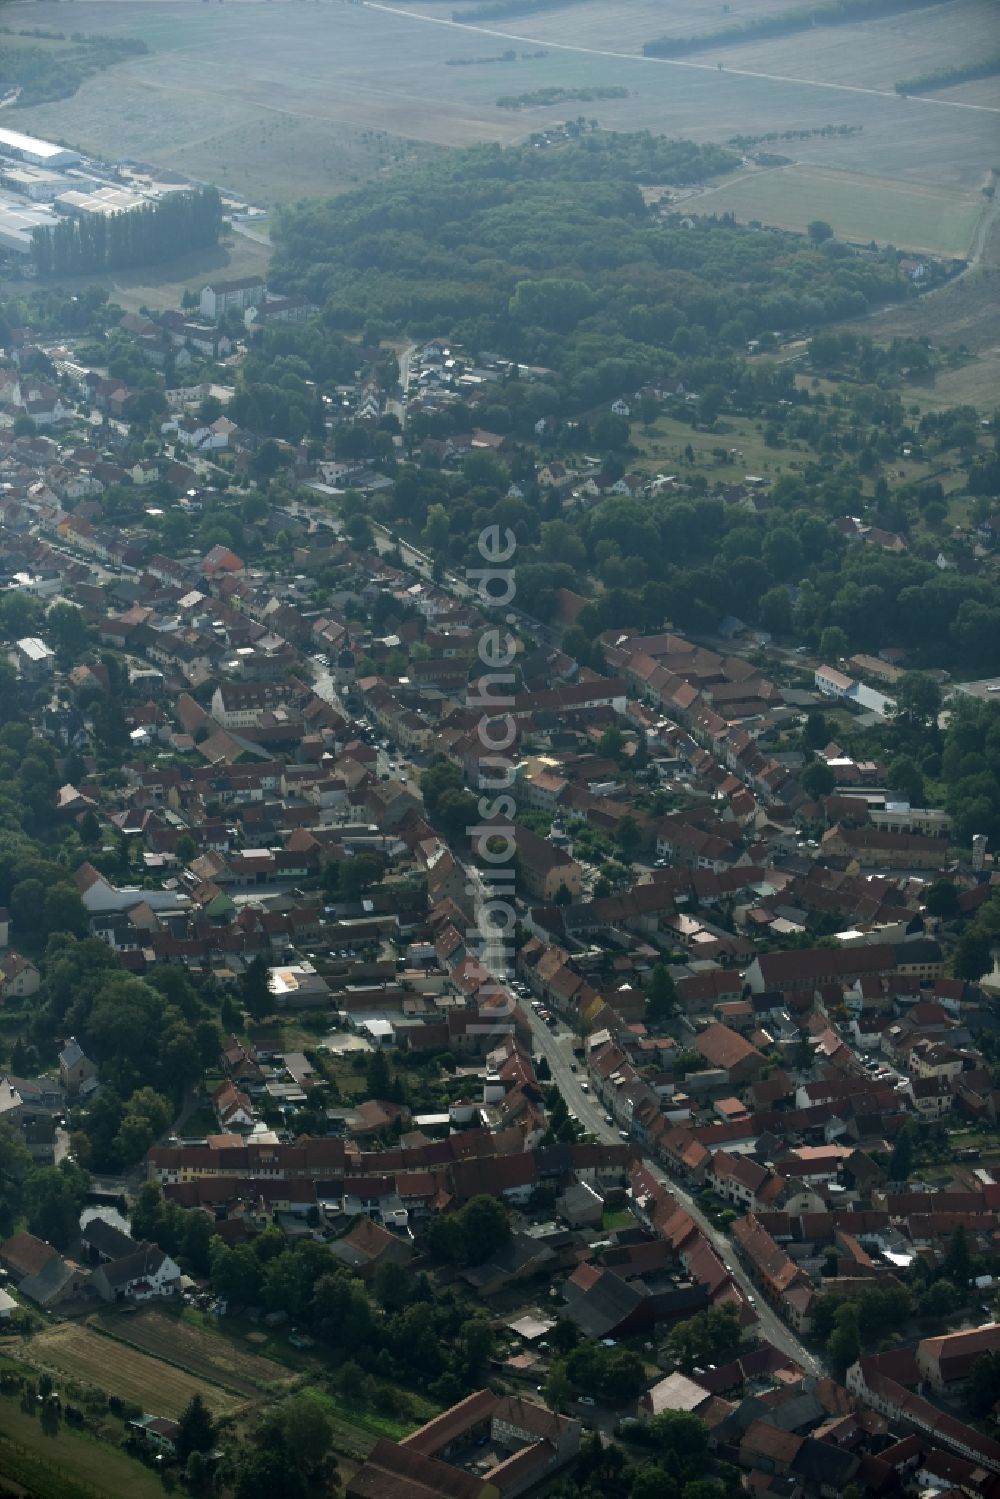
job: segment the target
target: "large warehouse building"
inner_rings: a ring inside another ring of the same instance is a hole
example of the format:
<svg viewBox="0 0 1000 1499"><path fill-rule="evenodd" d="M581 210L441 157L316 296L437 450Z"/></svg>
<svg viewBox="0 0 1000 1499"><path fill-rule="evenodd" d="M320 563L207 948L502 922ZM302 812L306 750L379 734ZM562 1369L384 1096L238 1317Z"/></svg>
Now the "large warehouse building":
<svg viewBox="0 0 1000 1499"><path fill-rule="evenodd" d="M24 199L15 199L0 195L0 252L12 252L23 255L30 255L32 247L32 233L35 227L52 228L58 219L49 205Z"/></svg>
<svg viewBox="0 0 1000 1499"><path fill-rule="evenodd" d="M79 153L49 142L14 131L0 128L0 155L17 158L30 164L48 169L76 165L81 159Z"/></svg>

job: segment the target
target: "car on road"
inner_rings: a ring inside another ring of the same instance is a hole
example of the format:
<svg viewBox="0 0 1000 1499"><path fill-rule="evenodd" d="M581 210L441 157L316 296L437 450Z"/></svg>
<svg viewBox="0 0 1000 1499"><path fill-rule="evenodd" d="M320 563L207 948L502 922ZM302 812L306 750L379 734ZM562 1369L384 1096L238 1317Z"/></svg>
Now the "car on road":
<svg viewBox="0 0 1000 1499"><path fill-rule="evenodd" d="M580 1084L580 1088L582 1092L586 1093L590 1093L590 1087L589 1083L585 1080L581 1080ZM576 1070L574 1065L574 1071Z"/></svg>

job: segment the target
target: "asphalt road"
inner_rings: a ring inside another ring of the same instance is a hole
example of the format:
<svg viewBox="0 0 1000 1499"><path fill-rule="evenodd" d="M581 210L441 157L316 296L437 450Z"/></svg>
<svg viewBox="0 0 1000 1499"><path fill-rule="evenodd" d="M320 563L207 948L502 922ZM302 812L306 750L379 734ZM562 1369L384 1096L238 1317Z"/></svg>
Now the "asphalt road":
<svg viewBox="0 0 1000 1499"><path fill-rule="evenodd" d="M411 343L399 356L398 361L400 377L399 381L400 395L391 397L386 402L386 411L396 415L400 423L401 428L405 428L407 412L407 393L411 363L418 346Z"/></svg>
<svg viewBox="0 0 1000 1499"><path fill-rule="evenodd" d="M764 1301L738 1261L732 1242L709 1221L689 1193L648 1157L644 1157L644 1165L656 1179L666 1186L676 1199L692 1216L717 1252L746 1298L756 1303L754 1308L762 1335L793 1359L808 1373L822 1375L824 1371L818 1359ZM620 1136L616 1127L606 1123L603 1109L590 1092L583 1092L580 1076L571 1069L573 1033L560 1026L554 1033L528 1005L524 1009L531 1026L536 1050L548 1059L553 1080L559 1088L571 1112L577 1116L586 1130L604 1143L618 1143Z"/></svg>
<svg viewBox="0 0 1000 1499"><path fill-rule="evenodd" d="M809 1373L820 1375L824 1372L818 1359L757 1293L757 1289L738 1262L733 1245L706 1217L687 1190L667 1175L654 1161L644 1156L644 1163L654 1178L664 1184L691 1215L716 1250L737 1285L754 1308L762 1334ZM561 1025L553 1032L526 1003L522 1008L529 1021L537 1051L547 1057L554 1082L558 1086L571 1112L577 1117L585 1131L604 1143L618 1143L620 1136L617 1127L606 1123L603 1106L581 1087L581 1078L572 1070L574 1034ZM483 937L478 956L486 969L500 980L511 974L502 932L480 917L480 907L489 894L474 864L462 861L471 885L479 887L475 900L477 926ZM399 545L404 564L429 574L430 559L407 544ZM542 639L555 634L540 622L520 614L518 622L533 627ZM442 584L456 592L458 580L447 575ZM373 529L382 533L388 550L389 538L378 524Z"/></svg>

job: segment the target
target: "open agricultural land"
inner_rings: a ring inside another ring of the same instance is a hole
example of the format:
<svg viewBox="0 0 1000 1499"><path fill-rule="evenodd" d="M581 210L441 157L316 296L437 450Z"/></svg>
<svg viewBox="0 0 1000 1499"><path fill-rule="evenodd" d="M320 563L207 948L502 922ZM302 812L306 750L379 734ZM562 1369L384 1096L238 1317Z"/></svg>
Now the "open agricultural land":
<svg viewBox="0 0 1000 1499"><path fill-rule="evenodd" d="M95 1326L105 1335L197 1378L250 1400L264 1393L275 1394L288 1387L295 1379L288 1369L268 1358L240 1349L237 1355L231 1341L196 1327L178 1317L150 1310L133 1316L110 1315L96 1319Z"/></svg>
<svg viewBox="0 0 1000 1499"><path fill-rule="evenodd" d="M456 26L450 3L291 6L246 2L208 8L181 0L152 0L140 7L111 0L78 0L73 24L102 35L142 40L149 52L85 82L72 99L15 110L17 127L45 137L69 139L87 151L146 158L270 203L343 190L429 147L483 140L510 142L578 113L616 130L641 128L703 140L837 124L864 127L848 136L797 141L785 152L796 161L882 179L935 183L977 191L994 160L998 115L994 107L958 108L964 90L990 90L990 79L949 90L947 98L900 99L894 81L937 62L960 62L964 50L984 46L994 18L988 0L955 0L897 18L824 32L822 47L802 35L669 61L642 57L642 44L664 31L664 8L650 0L622 0L612 7L593 0L481 26ZM498 107L497 98L546 88L581 89L627 88L625 97L510 110ZM5 7L6 24L61 27L65 11L44 1ZM704 23L704 7L684 3L670 9L671 25L691 30ZM736 18L782 9L777 0L756 0L733 10ZM511 47L516 61L449 66L458 59L495 57ZM907 232L921 243L929 234L917 214L908 217ZM930 223L938 222L939 204L928 202Z"/></svg>
<svg viewBox="0 0 1000 1499"><path fill-rule="evenodd" d="M986 207L982 194L974 190L885 179L818 166L794 165L748 172L690 199L690 212L730 213L741 222L758 221L770 226L804 231L809 223L820 218L830 223L839 238L857 242L893 244L926 254L961 257L967 253L978 222Z"/></svg>
<svg viewBox="0 0 1000 1499"><path fill-rule="evenodd" d="M216 1416L233 1413L243 1403L238 1396L184 1370L142 1351L111 1340L86 1323L66 1323L50 1329L32 1340L21 1356L40 1371L46 1370L56 1377L72 1379L156 1413L175 1418L181 1413L195 1392L199 1392Z"/></svg>

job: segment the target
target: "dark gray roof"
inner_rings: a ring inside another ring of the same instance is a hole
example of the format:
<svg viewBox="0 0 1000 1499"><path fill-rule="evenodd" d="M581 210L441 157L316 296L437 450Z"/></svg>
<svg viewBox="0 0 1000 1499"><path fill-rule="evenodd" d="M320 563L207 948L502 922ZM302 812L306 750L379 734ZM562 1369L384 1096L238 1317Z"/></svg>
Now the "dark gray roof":
<svg viewBox="0 0 1000 1499"><path fill-rule="evenodd" d="M568 1280L562 1290L567 1302L566 1315L585 1336L596 1339L610 1336L647 1296L648 1292L641 1282L627 1282L616 1275L608 1273L589 1289L585 1291Z"/></svg>
<svg viewBox="0 0 1000 1499"><path fill-rule="evenodd" d="M133 1252L102 1266L100 1271L112 1288L124 1287L147 1276L154 1274L159 1270L167 1256L158 1246L148 1242L142 1242Z"/></svg>
<svg viewBox="0 0 1000 1499"><path fill-rule="evenodd" d="M832 1443L820 1441L807 1436L791 1464L791 1471L803 1478L813 1481L829 1489L841 1489L850 1483L859 1466L859 1459L855 1454L843 1450Z"/></svg>
<svg viewBox="0 0 1000 1499"><path fill-rule="evenodd" d="M94 1249L105 1258L111 1260L119 1260L132 1254L139 1246L132 1237L101 1217L97 1216L90 1220L81 1230L81 1239L83 1243Z"/></svg>
<svg viewBox="0 0 1000 1499"><path fill-rule="evenodd" d="M18 1288L20 1293L40 1305L45 1306L57 1300L69 1283L78 1273L77 1268L57 1255L53 1259L49 1260L39 1272L22 1280Z"/></svg>

